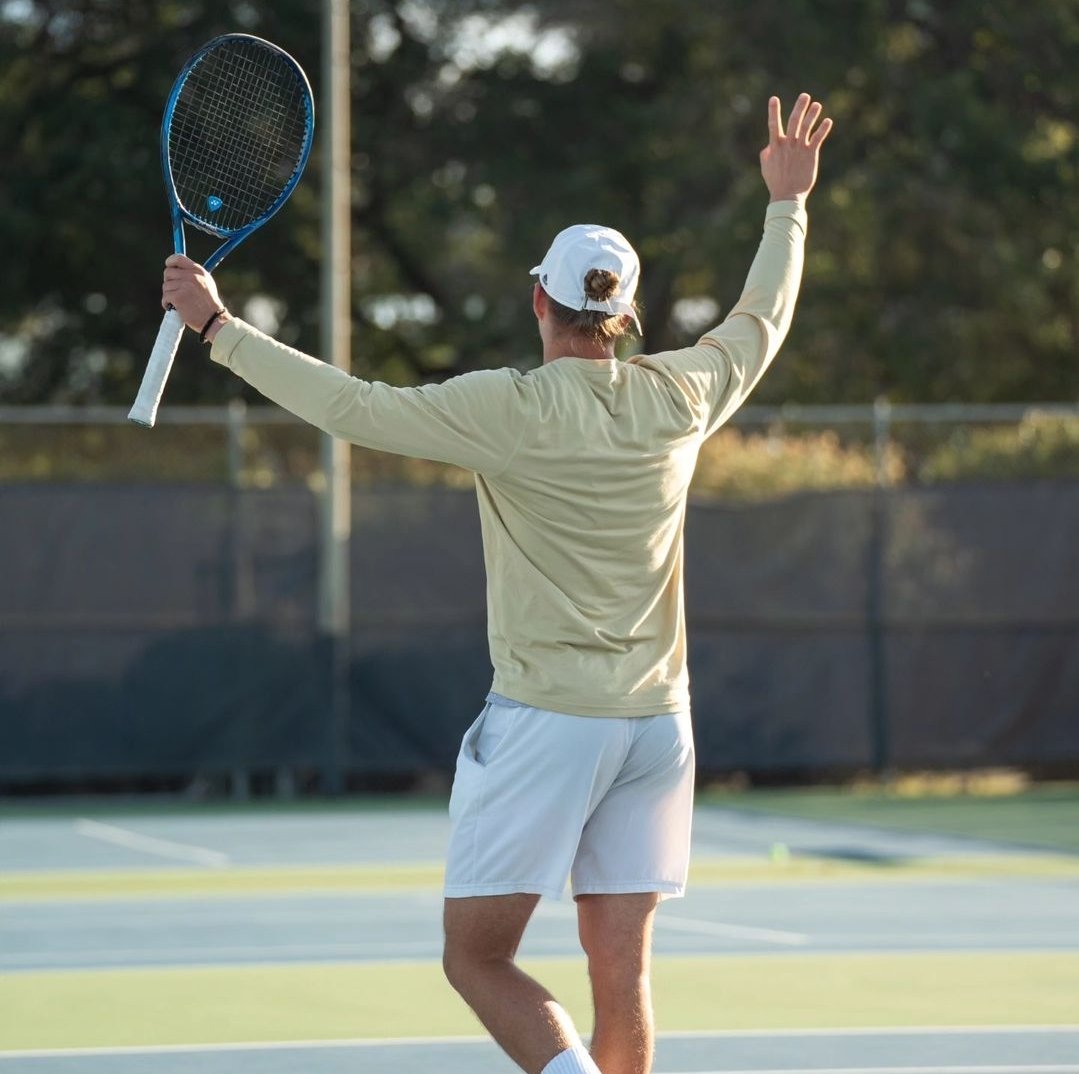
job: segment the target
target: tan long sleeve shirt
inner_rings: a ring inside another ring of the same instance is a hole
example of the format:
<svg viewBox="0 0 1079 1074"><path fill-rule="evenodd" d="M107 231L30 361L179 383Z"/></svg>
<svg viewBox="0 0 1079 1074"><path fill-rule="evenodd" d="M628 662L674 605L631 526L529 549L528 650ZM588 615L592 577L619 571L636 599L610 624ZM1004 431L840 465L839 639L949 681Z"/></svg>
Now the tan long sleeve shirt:
<svg viewBox="0 0 1079 1074"><path fill-rule="evenodd" d="M487 575L488 633L496 693L531 706L585 716L640 716L686 709L689 703L683 587L683 528L687 494L701 442L734 414L775 356L791 323L802 271L806 213L796 201L769 204L762 241L739 300L727 318L691 347L619 361L563 357L523 374L510 368L469 373L438 384L404 389L359 379L283 345L236 319L221 327L211 355L272 400L330 434L369 448L456 464L475 472Z"/></svg>

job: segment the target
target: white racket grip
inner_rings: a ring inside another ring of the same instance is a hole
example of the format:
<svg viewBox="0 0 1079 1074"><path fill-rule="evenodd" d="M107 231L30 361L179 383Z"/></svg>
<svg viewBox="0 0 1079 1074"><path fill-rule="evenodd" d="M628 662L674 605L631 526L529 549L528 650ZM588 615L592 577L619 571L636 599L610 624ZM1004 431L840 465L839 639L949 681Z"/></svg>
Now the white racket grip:
<svg viewBox="0 0 1079 1074"><path fill-rule="evenodd" d="M171 309L165 313L135 401L128 415L130 421L149 428L154 426L158 408L184 328L184 323L177 310Z"/></svg>

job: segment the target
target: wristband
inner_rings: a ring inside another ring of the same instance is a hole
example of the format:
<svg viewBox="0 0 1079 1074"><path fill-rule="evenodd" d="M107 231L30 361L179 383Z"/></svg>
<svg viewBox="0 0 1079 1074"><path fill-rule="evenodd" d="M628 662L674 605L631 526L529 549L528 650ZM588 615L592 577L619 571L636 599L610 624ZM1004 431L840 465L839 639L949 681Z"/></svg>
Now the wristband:
<svg viewBox="0 0 1079 1074"><path fill-rule="evenodd" d="M220 308L215 311L206 322L199 334L199 340L201 344L206 342L206 334L217 318L223 315L227 312L225 308Z"/></svg>

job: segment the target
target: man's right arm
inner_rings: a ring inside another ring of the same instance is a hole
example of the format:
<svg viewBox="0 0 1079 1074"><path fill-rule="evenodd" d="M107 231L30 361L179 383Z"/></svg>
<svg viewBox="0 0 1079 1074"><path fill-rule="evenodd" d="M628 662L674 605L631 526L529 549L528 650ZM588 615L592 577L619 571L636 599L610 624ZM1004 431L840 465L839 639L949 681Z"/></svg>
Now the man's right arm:
<svg viewBox="0 0 1079 1074"><path fill-rule="evenodd" d="M521 377L509 369L474 371L437 384L414 387L396 387L376 381L365 381L270 338L240 320L231 319L215 334L210 357L228 368L267 397L328 434L373 449L454 464L493 477L509 464L527 428L527 405Z"/></svg>
<svg viewBox="0 0 1079 1074"><path fill-rule="evenodd" d="M162 306L178 310L187 325L202 331L204 340L212 344L211 359L236 373L272 401L333 436L373 449L454 464L493 477L507 467L525 434L527 406L522 378L512 370L480 370L449 379L445 383L407 388L363 380L283 344L226 313L213 279L203 266L176 253L167 258L162 295Z"/></svg>

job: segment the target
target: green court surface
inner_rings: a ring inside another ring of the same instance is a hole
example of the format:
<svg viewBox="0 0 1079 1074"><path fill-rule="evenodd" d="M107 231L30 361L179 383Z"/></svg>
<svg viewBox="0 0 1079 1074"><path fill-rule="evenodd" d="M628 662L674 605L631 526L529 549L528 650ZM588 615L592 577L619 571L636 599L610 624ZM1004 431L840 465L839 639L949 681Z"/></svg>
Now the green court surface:
<svg viewBox="0 0 1079 1074"><path fill-rule="evenodd" d="M446 986L438 967L429 963L369 963L360 965L270 965L12 974L0 976L1 1049L23 1049L242 1041L447 1036L476 1034L478 1025ZM1024 953L890 954L669 957L657 961L654 978L658 1022L667 1030L926 1025L1042 1025L1074 1023L1079 992L1079 955ZM525 966L557 994L583 1026L590 1022L587 983L579 959L541 959Z"/></svg>

